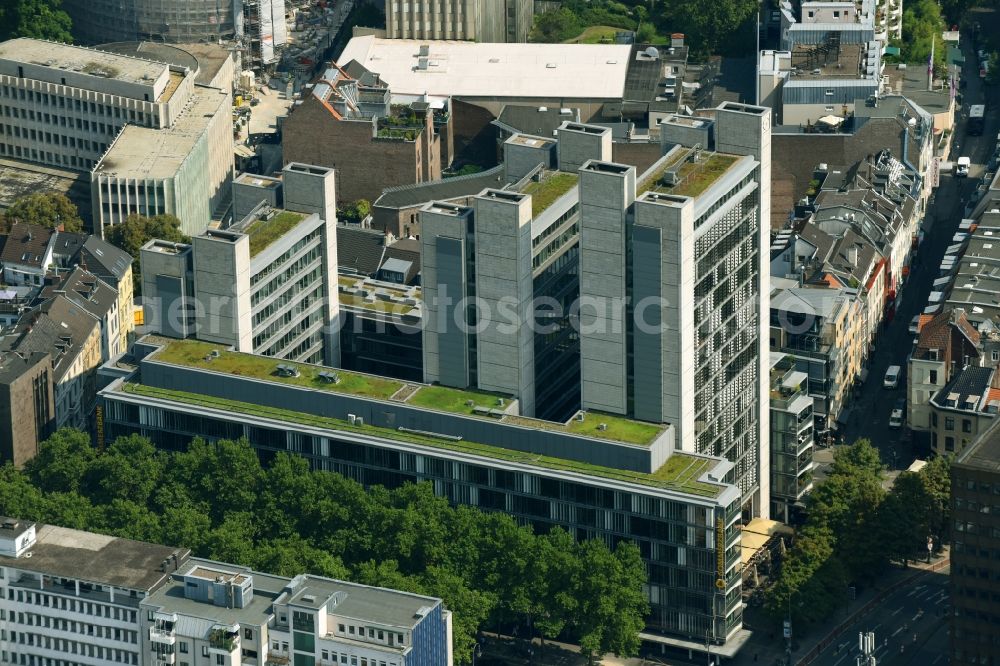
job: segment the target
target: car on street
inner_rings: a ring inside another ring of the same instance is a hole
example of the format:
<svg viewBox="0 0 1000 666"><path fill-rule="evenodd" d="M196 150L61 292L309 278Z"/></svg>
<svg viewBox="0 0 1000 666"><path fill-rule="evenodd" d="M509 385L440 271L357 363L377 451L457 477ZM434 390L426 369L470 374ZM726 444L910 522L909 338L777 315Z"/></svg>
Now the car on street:
<svg viewBox="0 0 1000 666"><path fill-rule="evenodd" d="M887 370L883 382L884 389L897 389L901 372L901 367L898 365L891 365Z"/></svg>
<svg viewBox="0 0 1000 666"><path fill-rule="evenodd" d="M918 314L913 317L910 322L908 328L909 333L916 335L919 331L919 323L920 315Z"/></svg>
<svg viewBox="0 0 1000 666"><path fill-rule="evenodd" d="M958 159L956 163L955 174L956 177L968 177L971 164L971 158L963 156Z"/></svg>
<svg viewBox="0 0 1000 666"><path fill-rule="evenodd" d="M904 420L904 414L903 410L898 408L894 408L891 413L889 420L889 427L893 429L901 428Z"/></svg>

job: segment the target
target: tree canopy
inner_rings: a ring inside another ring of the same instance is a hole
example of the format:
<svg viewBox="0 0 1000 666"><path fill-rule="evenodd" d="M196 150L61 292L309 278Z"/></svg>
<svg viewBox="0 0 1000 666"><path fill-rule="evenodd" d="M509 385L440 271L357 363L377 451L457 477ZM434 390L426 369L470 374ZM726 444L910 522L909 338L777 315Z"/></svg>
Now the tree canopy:
<svg viewBox="0 0 1000 666"><path fill-rule="evenodd" d="M925 545L929 533L945 540L949 523L950 459L944 456L933 459L918 473L902 472L888 492L883 487L883 468L878 451L868 440L861 439L849 447L837 450L828 478L817 485L807 500L808 516L783 562L777 579L765 596L765 606L773 619L778 620L790 612L794 620L816 625L830 617L845 603L848 585L869 585L879 577L892 560L906 565Z"/></svg>
<svg viewBox="0 0 1000 666"><path fill-rule="evenodd" d="M62 0L0 0L0 41L21 37L25 37L70 43L73 41L71 31L72 23L70 17L62 8Z"/></svg>
<svg viewBox="0 0 1000 666"><path fill-rule="evenodd" d="M34 224L51 228L61 225L66 232L81 232L83 228L83 222L80 216L78 207L67 197L60 193L34 193L17 198L9 208L0 215L0 230L6 233L14 222Z"/></svg>
<svg viewBox="0 0 1000 666"><path fill-rule="evenodd" d="M611 549L602 541L577 542L559 527L540 535L503 513L487 513L466 506L452 507L427 483L390 489L378 486L367 489L354 481L329 471L311 471L304 457L279 452L265 468L246 440L209 442L196 438L185 451L163 452L139 435L118 438L102 451L92 447L86 433L64 428L40 444L38 455L20 472L9 465L0 468L0 514L130 538L190 548L193 554L287 576L305 572L439 596L454 613L454 644L457 661L469 662L479 629L529 624L544 638L578 640L588 655L635 655L648 606L643 588L647 574L637 546L625 541Z"/></svg>
<svg viewBox="0 0 1000 666"><path fill-rule="evenodd" d="M171 242L189 243L190 239L180 229L180 221L175 215L165 214L149 217L132 214L124 222L105 228L105 239L129 254L133 257L132 271L134 292L136 296L140 295L142 281L140 259L140 248L151 239L159 239Z"/></svg>

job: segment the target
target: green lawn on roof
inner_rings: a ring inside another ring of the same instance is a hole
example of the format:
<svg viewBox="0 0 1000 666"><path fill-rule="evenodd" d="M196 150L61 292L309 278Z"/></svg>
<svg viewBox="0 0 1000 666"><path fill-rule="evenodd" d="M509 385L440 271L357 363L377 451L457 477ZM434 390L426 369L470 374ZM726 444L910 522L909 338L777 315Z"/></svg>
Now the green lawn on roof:
<svg viewBox="0 0 1000 666"><path fill-rule="evenodd" d="M178 340L171 342L156 354L155 360L218 372L337 392L387 399L403 386L403 382L378 377L318 366L287 361L270 357L226 351L222 345L192 340ZM278 364L297 367L300 373L300 377L282 377L274 374ZM337 373L340 380L336 385L319 378L318 373L324 370ZM220 355L210 360L205 359L212 350L217 350Z"/></svg>
<svg viewBox="0 0 1000 666"><path fill-rule="evenodd" d="M657 470L652 475L657 478L684 484L694 482L711 467L711 462L706 459L683 455L679 455L675 453Z"/></svg>
<svg viewBox="0 0 1000 666"><path fill-rule="evenodd" d="M684 492L705 497L715 497L720 493L722 485L693 481L689 470L693 463L708 466L709 462L676 452L663 467L654 474L622 470L497 447L464 440L454 441L369 425L359 426L338 419L191 393L127 383L122 386L123 392L253 416L320 428L350 431L418 444L434 448L476 455L498 460L516 462L559 471L574 472L619 481ZM680 464L686 460L689 464Z"/></svg>
<svg viewBox="0 0 1000 666"><path fill-rule="evenodd" d="M573 38L565 40L564 43L595 44L614 44L616 39L616 34L624 29L601 25L586 27L580 34Z"/></svg>
<svg viewBox="0 0 1000 666"><path fill-rule="evenodd" d="M473 407L466 403L471 400L477 406L502 409L498 403L499 396L483 392L458 389L440 386L424 386L408 399L407 404L461 414L473 414Z"/></svg>
<svg viewBox="0 0 1000 666"><path fill-rule="evenodd" d="M600 412L587 412L582 422L573 417L565 429L572 433L605 439L637 444L650 444L662 430L664 426L634 420ZM607 426L605 430L599 429L602 423Z"/></svg>
<svg viewBox="0 0 1000 666"><path fill-rule="evenodd" d="M282 211L269 220L259 220L250 224L246 231L249 238L249 248L251 257L255 256L264 250L272 243L290 230L305 218L305 214L289 211Z"/></svg>
<svg viewBox="0 0 1000 666"><path fill-rule="evenodd" d="M579 175L571 173L555 173L543 178L539 181L530 181L523 190L524 194L532 195L532 216L536 217L549 207L559 198L571 190L577 183Z"/></svg>
<svg viewBox="0 0 1000 666"><path fill-rule="evenodd" d="M404 314L414 309L414 306L405 304L392 302L376 298L373 300L367 300L357 295L339 292L339 300L342 305L346 305L394 314Z"/></svg>
<svg viewBox="0 0 1000 666"><path fill-rule="evenodd" d="M687 162L682 165L678 173L680 182L671 188L665 189L666 192L677 195L694 197L702 193L734 164L739 158L735 156L715 154L699 162Z"/></svg>

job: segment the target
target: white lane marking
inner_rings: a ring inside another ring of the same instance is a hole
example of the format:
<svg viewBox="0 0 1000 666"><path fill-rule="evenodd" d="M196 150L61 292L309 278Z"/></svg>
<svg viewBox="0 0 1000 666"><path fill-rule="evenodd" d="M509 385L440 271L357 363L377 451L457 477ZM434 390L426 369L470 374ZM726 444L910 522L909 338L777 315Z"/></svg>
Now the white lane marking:
<svg viewBox="0 0 1000 666"><path fill-rule="evenodd" d="M834 666L839 666L840 663L849 656L849 653L844 653L839 659L834 662Z"/></svg>
<svg viewBox="0 0 1000 666"><path fill-rule="evenodd" d="M900 613L903 609L902 607L898 608L898 609L891 613L892 616L895 616Z"/></svg>
<svg viewBox="0 0 1000 666"><path fill-rule="evenodd" d="M891 635L893 638L899 633L903 631L903 627L897 627L897 628Z"/></svg>

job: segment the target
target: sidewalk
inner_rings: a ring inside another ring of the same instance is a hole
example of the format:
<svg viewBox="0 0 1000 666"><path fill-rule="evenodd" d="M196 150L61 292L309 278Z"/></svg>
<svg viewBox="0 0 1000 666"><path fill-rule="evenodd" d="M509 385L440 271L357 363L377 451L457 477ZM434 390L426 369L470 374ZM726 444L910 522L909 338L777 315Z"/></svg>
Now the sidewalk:
<svg viewBox="0 0 1000 666"><path fill-rule="evenodd" d="M949 565L946 549L932 560L931 565L924 562L911 562L906 570L895 565L874 585L859 591L856 599L849 602L843 612L832 618L826 626L836 623L833 628L824 632L822 627L816 627L806 633L794 632L792 656L796 666L807 666L823 650L830 646L843 631L881 602L888 595L927 571L935 571ZM763 615L762 609L748 609L744 616L744 625L757 620L759 627L749 626L754 635L737 658L730 663L736 666L759 664L771 666L785 663L786 645L780 629L774 630Z"/></svg>

